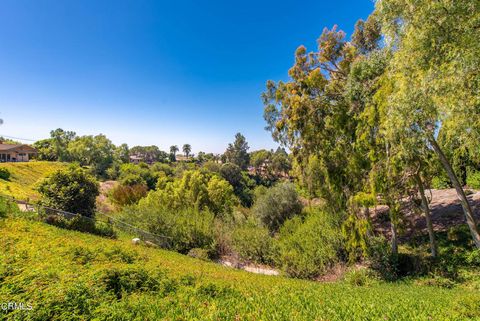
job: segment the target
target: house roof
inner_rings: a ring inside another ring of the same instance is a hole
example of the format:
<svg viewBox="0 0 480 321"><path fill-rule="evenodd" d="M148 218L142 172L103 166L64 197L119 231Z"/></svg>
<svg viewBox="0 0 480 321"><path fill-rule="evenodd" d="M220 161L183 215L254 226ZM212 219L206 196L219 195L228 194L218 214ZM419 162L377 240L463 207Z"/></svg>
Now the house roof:
<svg viewBox="0 0 480 321"><path fill-rule="evenodd" d="M0 151L7 151L19 149L25 150L29 150L33 152L36 152L36 149L28 145L22 144L0 144Z"/></svg>

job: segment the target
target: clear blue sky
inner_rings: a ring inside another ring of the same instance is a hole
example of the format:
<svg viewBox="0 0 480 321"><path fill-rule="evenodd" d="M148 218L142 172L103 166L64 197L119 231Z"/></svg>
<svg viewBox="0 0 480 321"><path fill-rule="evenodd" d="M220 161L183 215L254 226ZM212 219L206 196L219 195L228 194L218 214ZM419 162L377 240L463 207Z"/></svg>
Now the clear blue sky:
<svg viewBox="0 0 480 321"><path fill-rule="evenodd" d="M106 134L115 144L144 145L154 144L165 150L172 144L190 143L195 151L222 152L238 131L245 135L252 149L276 147L269 133L264 130L263 108L260 96L268 79L277 80L285 79L292 64L295 49L302 44L312 51L324 27L331 27L336 24L350 35L357 18L366 18L373 8L372 0L302 1L204 1L80 0L2 0L0 4L0 116L5 122L0 128L0 134L26 138L41 139L49 136L49 131L59 127L82 134Z"/></svg>

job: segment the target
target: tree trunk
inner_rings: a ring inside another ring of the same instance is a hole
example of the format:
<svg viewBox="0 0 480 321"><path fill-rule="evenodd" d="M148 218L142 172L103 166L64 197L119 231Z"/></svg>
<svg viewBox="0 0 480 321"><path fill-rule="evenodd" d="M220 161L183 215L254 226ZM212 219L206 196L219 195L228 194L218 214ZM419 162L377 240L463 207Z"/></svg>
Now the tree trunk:
<svg viewBox="0 0 480 321"><path fill-rule="evenodd" d="M473 213L473 211L468 201L461 185L448 160L440 147L436 141L434 137L430 137L429 141L440 160L450 179L457 192L457 196L461 203L465 217L471 233L472 237L477 248L480 248L480 236L476 222Z"/></svg>
<svg viewBox="0 0 480 321"><path fill-rule="evenodd" d="M425 194L424 186L421 178L419 174L417 172L415 175L415 179L419 189L419 191L421 198L422 207L425 215L427 228L429 236L430 241L431 253L432 257L436 257L437 255L437 247L431 218L429 205L426 197Z"/></svg>
<svg viewBox="0 0 480 321"><path fill-rule="evenodd" d="M391 242L391 246L392 254L396 255L394 256L398 255L398 243L397 228L396 224L393 219L392 221L391 219L391 231L392 235Z"/></svg>

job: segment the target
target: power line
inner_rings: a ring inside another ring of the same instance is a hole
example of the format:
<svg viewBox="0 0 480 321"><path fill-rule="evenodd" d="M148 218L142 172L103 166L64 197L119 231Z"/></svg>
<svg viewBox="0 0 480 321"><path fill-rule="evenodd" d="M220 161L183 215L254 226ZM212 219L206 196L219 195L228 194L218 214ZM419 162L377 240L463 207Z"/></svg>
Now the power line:
<svg viewBox="0 0 480 321"><path fill-rule="evenodd" d="M35 142L38 141L34 139L30 139L17 137L6 135L4 135L0 134L0 137L4 137L5 138L18 140L25 141Z"/></svg>

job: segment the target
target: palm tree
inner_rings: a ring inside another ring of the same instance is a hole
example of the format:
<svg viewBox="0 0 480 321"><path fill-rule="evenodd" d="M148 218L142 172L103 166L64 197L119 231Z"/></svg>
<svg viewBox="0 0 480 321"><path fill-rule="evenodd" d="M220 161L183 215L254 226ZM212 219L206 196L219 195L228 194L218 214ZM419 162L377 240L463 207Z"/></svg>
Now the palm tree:
<svg viewBox="0 0 480 321"><path fill-rule="evenodd" d="M187 159L188 159L188 157L191 151L191 145L189 144L184 144L182 149Z"/></svg>
<svg viewBox="0 0 480 321"><path fill-rule="evenodd" d="M170 148L170 153L174 155L176 155L176 154L179 150L178 146L176 145L172 145Z"/></svg>
<svg viewBox="0 0 480 321"><path fill-rule="evenodd" d="M176 145L172 145L170 148L170 161L172 162L176 162L176 154L179 150L178 146Z"/></svg>

